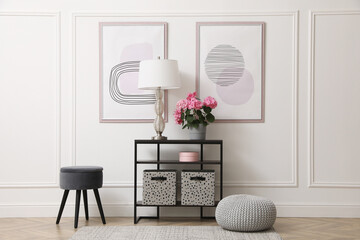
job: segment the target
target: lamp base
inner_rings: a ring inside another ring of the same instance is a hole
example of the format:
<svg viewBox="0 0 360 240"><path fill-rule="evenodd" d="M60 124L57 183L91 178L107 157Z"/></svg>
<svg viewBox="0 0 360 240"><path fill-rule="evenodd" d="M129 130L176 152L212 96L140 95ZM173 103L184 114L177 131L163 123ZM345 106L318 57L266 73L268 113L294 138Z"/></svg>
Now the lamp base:
<svg viewBox="0 0 360 240"><path fill-rule="evenodd" d="M153 135L152 140L167 140L167 137L165 136L154 136Z"/></svg>

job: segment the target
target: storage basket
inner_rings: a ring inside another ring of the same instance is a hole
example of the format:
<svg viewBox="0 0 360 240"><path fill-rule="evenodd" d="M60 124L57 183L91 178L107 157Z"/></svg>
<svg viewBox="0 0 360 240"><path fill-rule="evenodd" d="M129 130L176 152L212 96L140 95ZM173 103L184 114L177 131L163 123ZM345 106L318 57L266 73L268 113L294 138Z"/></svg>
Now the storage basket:
<svg viewBox="0 0 360 240"><path fill-rule="evenodd" d="M207 206L215 206L215 170L183 170L181 173L181 205Z"/></svg>
<svg viewBox="0 0 360 240"><path fill-rule="evenodd" d="M176 205L176 170L144 170L143 175L143 205Z"/></svg>

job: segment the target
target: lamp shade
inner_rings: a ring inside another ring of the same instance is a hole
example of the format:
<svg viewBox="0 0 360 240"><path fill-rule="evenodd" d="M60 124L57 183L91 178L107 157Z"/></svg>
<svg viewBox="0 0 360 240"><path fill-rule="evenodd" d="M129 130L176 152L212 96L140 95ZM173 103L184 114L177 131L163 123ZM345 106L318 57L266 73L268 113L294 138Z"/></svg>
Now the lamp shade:
<svg viewBox="0 0 360 240"><path fill-rule="evenodd" d="M160 87L162 89L173 89L181 87L180 77L179 76L178 65L176 60L160 59L155 60L145 60L140 62L139 72L138 87L140 89L156 89Z"/></svg>

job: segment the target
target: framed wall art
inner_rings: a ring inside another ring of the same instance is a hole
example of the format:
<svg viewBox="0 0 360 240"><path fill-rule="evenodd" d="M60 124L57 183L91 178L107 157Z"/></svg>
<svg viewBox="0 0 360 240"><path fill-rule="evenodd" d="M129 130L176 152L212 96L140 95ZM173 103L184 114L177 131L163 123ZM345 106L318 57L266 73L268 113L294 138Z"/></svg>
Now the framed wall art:
<svg viewBox="0 0 360 240"><path fill-rule="evenodd" d="M159 57L162 59L167 59L167 23L163 22L99 22L99 33L100 85L100 118L100 122L153 122L155 117L154 110L155 96L154 91L138 89L138 80L139 64L141 60L155 59ZM164 103L164 118L167 122L167 93L165 90Z"/></svg>
<svg viewBox="0 0 360 240"><path fill-rule="evenodd" d="M197 22L196 65L196 89L199 97L203 98L209 96L215 97L218 102L218 106L214 113L216 116L216 122L264 122L264 105L265 101L264 96L265 91L264 87L264 38L265 22Z"/></svg>

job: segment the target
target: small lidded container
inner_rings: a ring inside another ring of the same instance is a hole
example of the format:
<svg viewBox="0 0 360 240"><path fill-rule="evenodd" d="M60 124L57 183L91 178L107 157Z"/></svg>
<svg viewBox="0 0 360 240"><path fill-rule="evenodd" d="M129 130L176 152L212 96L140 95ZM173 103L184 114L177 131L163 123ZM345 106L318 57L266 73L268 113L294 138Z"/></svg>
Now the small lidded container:
<svg viewBox="0 0 360 240"><path fill-rule="evenodd" d="M199 152L179 152L179 161L182 162L195 162L199 161Z"/></svg>

